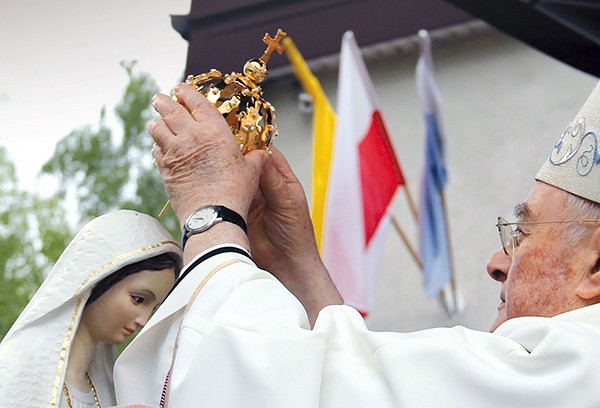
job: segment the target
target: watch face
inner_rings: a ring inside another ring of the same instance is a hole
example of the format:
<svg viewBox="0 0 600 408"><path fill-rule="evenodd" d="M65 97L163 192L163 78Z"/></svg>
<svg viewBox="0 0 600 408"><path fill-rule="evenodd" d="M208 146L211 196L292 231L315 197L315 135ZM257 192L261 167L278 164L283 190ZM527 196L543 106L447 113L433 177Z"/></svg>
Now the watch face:
<svg viewBox="0 0 600 408"><path fill-rule="evenodd" d="M217 217L217 211L212 207L205 207L200 209L191 215L187 222L187 227L192 231L201 231L211 226L214 222Z"/></svg>

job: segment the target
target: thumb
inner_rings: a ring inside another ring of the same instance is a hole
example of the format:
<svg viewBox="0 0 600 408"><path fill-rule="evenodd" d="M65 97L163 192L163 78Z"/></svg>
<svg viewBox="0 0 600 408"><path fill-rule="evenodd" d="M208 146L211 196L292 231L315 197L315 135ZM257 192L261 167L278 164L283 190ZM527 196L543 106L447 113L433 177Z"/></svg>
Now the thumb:
<svg viewBox="0 0 600 408"><path fill-rule="evenodd" d="M271 155L273 166L275 167L278 174L286 183L291 184L300 184L300 183L297 177L294 173L289 163L283 155L277 148L273 146Z"/></svg>
<svg viewBox="0 0 600 408"><path fill-rule="evenodd" d="M257 178L261 176L264 170L265 164L269 159L269 154L262 150L254 150L245 154L244 158L249 165L252 171Z"/></svg>
<svg viewBox="0 0 600 408"><path fill-rule="evenodd" d="M276 206L289 195L288 188L285 175L282 171L281 160L285 160L280 152L273 147L271 155L268 158L263 167L260 179L260 189L265 198L270 204Z"/></svg>

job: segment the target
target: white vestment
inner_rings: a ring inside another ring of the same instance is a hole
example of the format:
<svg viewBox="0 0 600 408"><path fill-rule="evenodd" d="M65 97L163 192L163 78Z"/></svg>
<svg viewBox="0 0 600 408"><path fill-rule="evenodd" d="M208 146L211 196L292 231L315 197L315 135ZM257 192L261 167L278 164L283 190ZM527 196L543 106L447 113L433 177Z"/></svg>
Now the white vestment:
<svg viewBox="0 0 600 408"><path fill-rule="evenodd" d="M93 287L104 278L125 266L167 252L181 256L181 251L167 230L155 219L145 214L127 210L120 210L96 218L84 226L65 249L49 274L4 338L0 344L0 408L58 407L60 403L71 344L78 327L84 307ZM112 370L115 358L114 345L98 344L88 372L96 389L101 406L107 407L115 403Z"/></svg>
<svg viewBox="0 0 600 408"><path fill-rule="evenodd" d="M462 327L438 328L408 333L370 332L358 312L349 306L328 306L320 312L314 328L310 330L306 314L300 303L270 274L257 268L247 257L236 253L220 253L200 262L178 285L139 335L120 356L115 366L115 385L118 404L144 403L158 407L165 378L171 366L176 337L177 348L169 382L168 408L215 407L477 407L600 407L600 305L589 306L550 318L532 317L515 318L504 323L492 334ZM207 281L187 311L186 306L199 284L207 277ZM215 271L215 267L230 259L239 261Z"/></svg>

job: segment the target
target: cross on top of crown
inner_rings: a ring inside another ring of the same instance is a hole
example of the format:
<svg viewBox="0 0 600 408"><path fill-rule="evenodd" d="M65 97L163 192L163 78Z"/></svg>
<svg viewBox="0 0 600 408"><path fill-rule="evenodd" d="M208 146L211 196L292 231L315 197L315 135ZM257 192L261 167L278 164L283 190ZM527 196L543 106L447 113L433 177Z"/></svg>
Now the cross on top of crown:
<svg viewBox="0 0 600 408"><path fill-rule="evenodd" d="M280 43L287 34L279 28L274 39L273 39L267 32L263 38L263 42L268 46L263 55L259 58L263 63L267 63L272 53L276 50L280 55L284 50L284 46Z"/></svg>

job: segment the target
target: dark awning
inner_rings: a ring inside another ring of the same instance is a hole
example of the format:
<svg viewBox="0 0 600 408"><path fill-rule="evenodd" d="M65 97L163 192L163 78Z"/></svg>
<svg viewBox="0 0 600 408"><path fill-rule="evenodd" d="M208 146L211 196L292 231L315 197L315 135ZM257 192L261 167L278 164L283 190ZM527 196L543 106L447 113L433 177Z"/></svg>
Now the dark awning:
<svg viewBox="0 0 600 408"><path fill-rule="evenodd" d="M472 21L472 17L460 9L440 0L299 0L289 1L267 0L238 0L218 1L192 0L189 15L172 16L172 25L189 43L185 73L195 75L214 68L224 72L239 71L246 60L260 56L265 48L261 40L266 32L273 36L279 27L287 32L307 60L339 54L342 35L348 30L353 30L359 46L366 47L413 35L420 29L433 30ZM289 60L283 56L275 55L269 62L269 70L289 65Z"/></svg>
<svg viewBox="0 0 600 408"><path fill-rule="evenodd" d="M476 17L483 20L502 31L551 56L572 66L600 78L600 0L445 0Z"/></svg>

